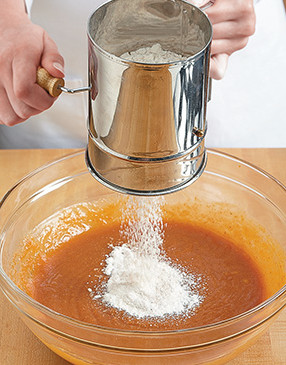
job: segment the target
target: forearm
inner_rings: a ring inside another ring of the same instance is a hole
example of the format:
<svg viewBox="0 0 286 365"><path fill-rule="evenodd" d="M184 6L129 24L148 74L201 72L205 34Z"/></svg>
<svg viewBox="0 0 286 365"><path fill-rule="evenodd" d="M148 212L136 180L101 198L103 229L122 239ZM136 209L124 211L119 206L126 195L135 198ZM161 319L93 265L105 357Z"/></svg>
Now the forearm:
<svg viewBox="0 0 286 365"><path fill-rule="evenodd" d="M0 11L3 15L8 12L11 13L18 14L23 13L21 14L25 13L25 0L1 0L0 3Z"/></svg>
<svg viewBox="0 0 286 365"><path fill-rule="evenodd" d="M3 25L4 27L7 22L12 23L16 22L20 20L25 19L25 21L28 17L26 12L26 8L25 1L23 0L0 0L0 26Z"/></svg>

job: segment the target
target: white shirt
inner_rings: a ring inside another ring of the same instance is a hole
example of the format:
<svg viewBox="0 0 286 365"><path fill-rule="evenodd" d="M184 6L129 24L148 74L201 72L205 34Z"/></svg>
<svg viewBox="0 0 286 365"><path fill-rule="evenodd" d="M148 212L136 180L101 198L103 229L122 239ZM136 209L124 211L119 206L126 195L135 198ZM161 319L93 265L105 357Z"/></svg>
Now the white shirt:
<svg viewBox="0 0 286 365"><path fill-rule="evenodd" d="M208 105L208 118L207 146L212 147L286 147L286 44L285 40L286 28L286 16L282 0L261 0L256 5L257 24L255 33L250 39L247 47L231 56L226 74L223 80L217 81L213 80L212 99ZM87 129L86 125L88 93L72 94L62 94L53 106L49 110L14 127L0 126L0 148L68 148L85 147L87 138ZM105 2L101 0L34 0L31 9L31 17L32 21L42 26L56 42L61 53L65 59L66 85L72 88L87 85L87 41L86 30L89 17L98 6Z"/></svg>

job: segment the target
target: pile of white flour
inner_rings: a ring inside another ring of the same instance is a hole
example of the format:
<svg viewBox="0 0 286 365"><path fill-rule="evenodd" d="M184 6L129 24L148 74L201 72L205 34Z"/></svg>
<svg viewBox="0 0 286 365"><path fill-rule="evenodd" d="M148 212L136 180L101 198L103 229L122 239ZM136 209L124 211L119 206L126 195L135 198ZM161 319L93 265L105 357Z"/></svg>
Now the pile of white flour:
<svg viewBox="0 0 286 365"><path fill-rule="evenodd" d="M186 58L178 54L171 51L164 50L160 44L156 43L150 47L144 47L131 52L127 52L121 55L121 58L136 62L155 64L160 63L168 63L182 60Z"/></svg>
<svg viewBox="0 0 286 365"><path fill-rule="evenodd" d="M101 297L104 303L138 318L151 317L162 317L168 315L177 315L197 308L204 299L198 294L199 278L186 273L179 267L171 263L161 252L163 241L163 226L161 206L163 202L163 198L145 198L129 197L128 204L124 218L129 217L128 221L122 224L121 236L127 243L120 246L115 246L107 258L104 273L109 276L106 286Z"/></svg>

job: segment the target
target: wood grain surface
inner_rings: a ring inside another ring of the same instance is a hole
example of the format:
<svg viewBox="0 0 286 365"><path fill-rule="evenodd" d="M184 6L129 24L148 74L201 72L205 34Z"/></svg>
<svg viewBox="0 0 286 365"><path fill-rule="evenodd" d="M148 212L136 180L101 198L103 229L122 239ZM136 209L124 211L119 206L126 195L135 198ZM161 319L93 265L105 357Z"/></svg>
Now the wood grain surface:
<svg viewBox="0 0 286 365"><path fill-rule="evenodd" d="M1 292L0 297L0 365L61 365L68 364L68 362L60 358L47 348L29 331L18 317L11 305ZM276 321L264 335L251 347L235 359L229 362L228 365L286 365L286 311L284 310ZM46 150L0 150L0 196L2 197L8 189L27 173L40 166L50 161L76 150L67 150L63 149L55 150ZM286 149L228 149L224 151L250 162L270 173L286 185Z"/></svg>

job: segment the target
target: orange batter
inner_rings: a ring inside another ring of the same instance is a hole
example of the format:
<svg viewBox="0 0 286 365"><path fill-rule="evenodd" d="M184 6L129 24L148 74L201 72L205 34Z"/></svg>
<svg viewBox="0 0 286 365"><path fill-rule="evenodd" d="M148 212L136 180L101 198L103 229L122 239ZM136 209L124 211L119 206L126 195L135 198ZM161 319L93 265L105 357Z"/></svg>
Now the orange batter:
<svg viewBox="0 0 286 365"><path fill-rule="evenodd" d="M252 308L267 298L263 276L259 268L247 253L228 238L187 220L182 219L182 214L164 213L164 251L171 260L184 268L186 272L201 276L201 286L198 292L205 298L192 315L171 316L157 319L139 319L104 304L100 298L96 299L90 295L89 287L101 287L108 278L102 271L106 257L112 250L111 244L116 245L121 244L119 210L119 205L112 204L96 211L84 206L85 218L80 215L76 216L76 210L63 214L57 226L60 233L50 233L57 230L45 229L38 243L36 235L26 238L23 252L21 253L22 267L19 285L32 297L49 308L76 319L106 327L141 330L165 330L189 328L214 323L235 316ZM28 250L33 260L27 258ZM76 233L71 235L71 226ZM47 226L55 224L51 222Z"/></svg>

